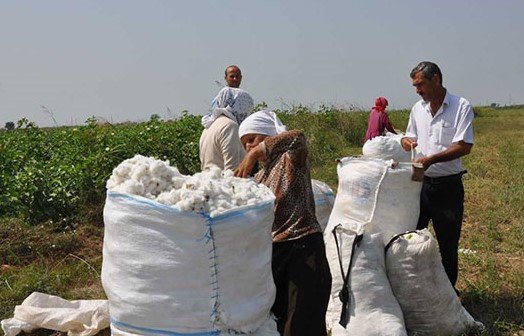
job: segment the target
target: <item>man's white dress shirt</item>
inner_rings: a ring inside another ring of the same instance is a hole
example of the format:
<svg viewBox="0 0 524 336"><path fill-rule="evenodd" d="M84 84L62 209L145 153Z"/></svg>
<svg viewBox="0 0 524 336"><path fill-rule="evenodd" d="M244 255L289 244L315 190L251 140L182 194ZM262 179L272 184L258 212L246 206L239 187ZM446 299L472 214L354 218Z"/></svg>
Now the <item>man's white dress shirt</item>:
<svg viewBox="0 0 524 336"><path fill-rule="evenodd" d="M430 110L430 103L422 100L418 101L413 107L410 114L408 125L406 131L406 137L412 137L417 139L418 147L418 151L424 156L432 155L443 151L450 147L452 143L457 143L463 141L469 144L473 144L473 125L474 113L471 104L465 99L446 92L446 94L442 105L433 117ZM463 171L462 163L460 158L445 162L434 163L425 171L425 175L431 177L439 177L457 174Z"/></svg>

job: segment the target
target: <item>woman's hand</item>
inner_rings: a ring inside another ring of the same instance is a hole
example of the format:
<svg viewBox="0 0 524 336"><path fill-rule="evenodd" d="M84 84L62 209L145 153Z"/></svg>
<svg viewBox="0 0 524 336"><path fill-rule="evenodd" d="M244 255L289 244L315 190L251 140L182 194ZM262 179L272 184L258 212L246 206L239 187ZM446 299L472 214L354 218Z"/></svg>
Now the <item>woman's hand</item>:
<svg viewBox="0 0 524 336"><path fill-rule="evenodd" d="M245 178L249 177L257 161L264 161L267 159L266 154L264 149L263 151L263 146L258 145L250 150L235 171L235 176Z"/></svg>

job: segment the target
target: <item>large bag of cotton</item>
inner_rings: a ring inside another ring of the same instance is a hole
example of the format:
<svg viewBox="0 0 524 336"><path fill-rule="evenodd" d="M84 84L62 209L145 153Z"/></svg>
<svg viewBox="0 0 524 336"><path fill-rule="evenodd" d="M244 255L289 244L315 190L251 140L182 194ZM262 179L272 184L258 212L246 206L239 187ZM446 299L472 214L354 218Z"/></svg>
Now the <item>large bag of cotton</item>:
<svg viewBox="0 0 524 336"><path fill-rule="evenodd" d="M444 270L436 241L428 230L424 229L403 234L393 238L386 247L386 257L387 273L394 293L403 311L407 330L409 335L459 335L471 329L482 329L483 325L479 322L475 321L462 305Z"/></svg>
<svg viewBox="0 0 524 336"><path fill-rule="evenodd" d="M225 331L225 330L213 332L205 333L191 333L187 334L179 333L157 333L156 330L140 330L139 333L134 332L130 332L129 329L124 326L113 324L111 326L111 336L133 336L156 335L184 336L237 336L241 335L252 336L280 336L277 330L275 321L271 318L269 318L258 328L253 333L243 334L233 331Z"/></svg>
<svg viewBox="0 0 524 336"><path fill-rule="evenodd" d="M367 223L366 232L371 233L382 233L385 245L394 235L415 229L418 221L420 198L421 182L412 181L411 176L412 170L411 163L405 162L398 162L362 157L347 157L339 160L337 170L339 182L334 206L325 232L331 230L340 223Z"/></svg>
<svg viewBox="0 0 524 336"><path fill-rule="evenodd" d="M315 214L320 225L323 231L327 225L335 200L335 196L331 188L327 184L323 182L318 180L312 179L311 181L315 204Z"/></svg>
<svg viewBox="0 0 524 336"><path fill-rule="evenodd" d="M385 136L378 136L366 141L363 146L362 150L363 156L373 158L377 158L385 160L393 160L399 162L411 162L411 153L404 150L401 144L401 140L404 135L397 135L390 133Z"/></svg>
<svg viewBox="0 0 524 336"><path fill-rule="evenodd" d="M116 168L107 184L108 190L104 212L105 233L103 250L102 283L108 299L113 333L143 335L154 333L185 335L230 335L227 333L252 333L262 330L272 330L259 335L278 335L275 323L270 317L270 309L274 301L275 291L271 269L272 244L271 231L274 213L274 196L269 189L250 180L233 177L232 172L215 169L190 176L183 176L166 162L138 156L124 162Z"/></svg>
<svg viewBox="0 0 524 336"><path fill-rule="evenodd" d="M382 238L380 233L372 234L364 233L364 225L347 224L343 223L336 226L330 234L326 233L326 246L333 247L327 249L327 256L332 275L332 289L326 317L326 322L331 331L331 336L368 335L391 335L396 336L407 335L401 309L392 292L386 273Z"/></svg>

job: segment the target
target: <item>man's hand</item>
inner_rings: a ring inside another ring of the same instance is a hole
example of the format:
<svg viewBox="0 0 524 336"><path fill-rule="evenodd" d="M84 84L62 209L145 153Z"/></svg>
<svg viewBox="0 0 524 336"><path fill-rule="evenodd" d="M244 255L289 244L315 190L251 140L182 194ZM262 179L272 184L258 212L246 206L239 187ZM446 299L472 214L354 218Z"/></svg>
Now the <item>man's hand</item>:
<svg viewBox="0 0 524 336"><path fill-rule="evenodd" d="M417 158L417 159L413 161L416 163L422 163L424 170L427 170L434 162L432 157L430 156L425 156L423 157Z"/></svg>
<svg viewBox="0 0 524 336"><path fill-rule="evenodd" d="M435 163L444 162L456 159L461 157L470 153L473 144L469 144L462 141L457 142L459 143L454 143L447 149L441 152L436 153L428 156L418 158L413 162L418 162L423 164L425 170L430 166Z"/></svg>
<svg viewBox="0 0 524 336"><path fill-rule="evenodd" d="M257 161L264 161L267 159L265 153L260 145L258 145L250 150L235 171L235 176L245 178L249 177Z"/></svg>
<svg viewBox="0 0 524 336"><path fill-rule="evenodd" d="M415 138L405 137L401 139L401 144L404 150L407 151L411 151L412 148L416 148L418 144L417 143Z"/></svg>

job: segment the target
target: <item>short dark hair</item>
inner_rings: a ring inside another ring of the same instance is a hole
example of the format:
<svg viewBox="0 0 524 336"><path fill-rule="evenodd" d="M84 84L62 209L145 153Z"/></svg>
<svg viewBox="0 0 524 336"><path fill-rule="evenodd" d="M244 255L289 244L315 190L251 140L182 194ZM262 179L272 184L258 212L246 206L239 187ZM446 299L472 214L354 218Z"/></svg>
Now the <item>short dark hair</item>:
<svg viewBox="0 0 524 336"><path fill-rule="evenodd" d="M231 68L235 68L239 70L237 71L239 71L241 75L241 71L240 68L236 65L231 65L227 67L226 66L225 72L225 76L227 76L227 70Z"/></svg>
<svg viewBox="0 0 524 336"><path fill-rule="evenodd" d="M442 85L443 80L441 71L437 64L428 61L424 61L419 63L416 67L411 70L410 77L413 79L418 72L422 72L425 78L429 80L433 78L435 74L439 76Z"/></svg>

